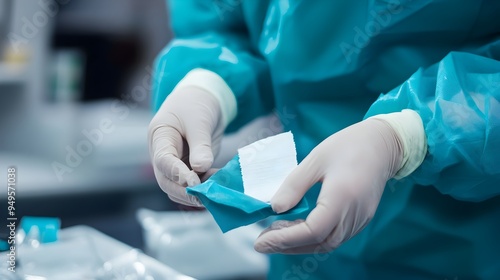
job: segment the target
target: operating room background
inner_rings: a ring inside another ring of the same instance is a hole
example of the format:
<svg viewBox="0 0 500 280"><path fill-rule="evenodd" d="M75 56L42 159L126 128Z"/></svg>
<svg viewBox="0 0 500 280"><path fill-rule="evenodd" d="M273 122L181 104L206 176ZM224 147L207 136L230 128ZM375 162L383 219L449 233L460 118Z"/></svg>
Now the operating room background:
<svg viewBox="0 0 500 280"><path fill-rule="evenodd" d="M135 1L131 0L66 0L62 1L0 0L0 53L0 157L3 179L8 165L16 166L18 170L16 209L18 218L26 215L60 217L64 228L74 225L88 225L132 246L142 248L141 229L135 217L136 209L143 207L156 210L179 210L157 186L149 160L147 144L147 126L152 115L149 106L149 97L152 61L171 37L164 0ZM6 206L6 192L1 192L0 198Z"/></svg>

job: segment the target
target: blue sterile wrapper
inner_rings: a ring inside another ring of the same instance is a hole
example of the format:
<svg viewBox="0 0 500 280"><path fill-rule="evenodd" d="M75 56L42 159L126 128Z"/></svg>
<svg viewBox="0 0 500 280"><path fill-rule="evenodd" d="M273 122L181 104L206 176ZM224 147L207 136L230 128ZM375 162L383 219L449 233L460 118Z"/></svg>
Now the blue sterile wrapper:
<svg viewBox="0 0 500 280"><path fill-rule="evenodd" d="M202 184L192 187L187 188L187 193L197 197L212 215L223 233L242 226L251 224L271 216L280 215L299 214L308 210L309 208L307 201L303 199L292 209L282 214L278 214L273 211L270 204L259 200L244 194L243 184L238 154L234 158Z"/></svg>

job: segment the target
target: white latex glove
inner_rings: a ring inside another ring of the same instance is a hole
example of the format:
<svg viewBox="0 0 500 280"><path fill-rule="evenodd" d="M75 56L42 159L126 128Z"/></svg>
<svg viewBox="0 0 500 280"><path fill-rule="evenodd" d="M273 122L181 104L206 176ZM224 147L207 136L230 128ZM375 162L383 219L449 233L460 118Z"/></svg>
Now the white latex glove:
<svg viewBox="0 0 500 280"><path fill-rule="evenodd" d="M167 193L170 199L181 204L193 206L202 206L197 198L186 193L186 186L193 186L201 183L200 177L211 168L215 155L219 152L221 139L223 135L224 127L220 105L216 97L200 87L188 86L173 91L166 99L150 123L148 133L150 154L156 178L162 190Z"/></svg>
<svg viewBox="0 0 500 280"><path fill-rule="evenodd" d="M358 233L367 225L374 215L388 179L392 178L408 161L413 164L411 172L423 161L424 150L415 152L420 159L410 161L403 151L408 139L400 139L401 135L386 120L371 118L346 128L332 135L317 146L311 152L288 176L271 201L274 212L281 213L293 208L315 182L322 182L321 190L315 207L305 220L289 221L277 221L260 235L254 246L257 251L264 253L288 253L293 254L327 252L332 250ZM426 137L419 116L412 120L414 125L416 121L420 126L417 137ZM424 140L417 146L421 147ZM414 113L409 118L415 118Z"/></svg>

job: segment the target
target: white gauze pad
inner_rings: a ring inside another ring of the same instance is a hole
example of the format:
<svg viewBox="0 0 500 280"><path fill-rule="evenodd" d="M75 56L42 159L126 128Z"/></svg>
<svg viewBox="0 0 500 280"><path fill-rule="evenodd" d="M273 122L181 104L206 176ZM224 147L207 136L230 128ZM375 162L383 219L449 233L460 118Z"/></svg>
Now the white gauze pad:
<svg viewBox="0 0 500 280"><path fill-rule="evenodd" d="M297 166L296 151L292 133L286 132L263 139L255 142L238 150L239 160L243 179L244 193L249 196L265 202L269 202L283 182L287 175Z"/></svg>

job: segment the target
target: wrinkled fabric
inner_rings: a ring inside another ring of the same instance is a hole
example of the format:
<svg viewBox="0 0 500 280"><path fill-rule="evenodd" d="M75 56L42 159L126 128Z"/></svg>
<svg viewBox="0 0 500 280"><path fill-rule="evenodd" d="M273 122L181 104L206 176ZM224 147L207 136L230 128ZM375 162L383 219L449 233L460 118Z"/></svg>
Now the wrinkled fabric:
<svg viewBox="0 0 500 280"><path fill-rule="evenodd" d="M500 194L500 64L498 60L477 55L457 52L452 52L439 63L418 71L400 86L379 98L372 106L367 114L374 115L391 110L398 111L404 108L417 109L426 126L425 128L428 141L428 155L422 166L407 179L426 185L433 185L444 194L448 194L460 200L482 201ZM421 94L419 98L415 98L422 87L431 87L435 89ZM500 59L500 40L489 47L496 50Z"/></svg>
<svg viewBox="0 0 500 280"><path fill-rule="evenodd" d="M238 116L227 129L232 131L258 116L274 111L279 115L285 129L294 133L299 161L324 139L347 126L373 115L413 109L422 117L428 142L428 153L421 166L406 179L391 182L386 188L374 218L362 232L328 255L272 256L271 279L344 279L380 278L495 279L500 277L500 222L500 161L499 141L500 61L500 1L474 1L429 0L309 1L198 1L178 0L169 2L175 38L156 59L153 92L154 107L158 108L176 83L192 68L201 67L215 72L225 79L238 101ZM315 205L318 186L306 195L310 205Z"/></svg>
<svg viewBox="0 0 500 280"><path fill-rule="evenodd" d="M244 195L243 184L238 154L222 168L213 175L206 181L199 185L187 188L188 193L197 197L212 215L222 231L226 232L232 229L257 222L271 216L280 215L301 214L309 209L306 199L302 199L297 206L285 213L281 214L276 214L272 209L270 204L259 200L245 194Z"/></svg>

